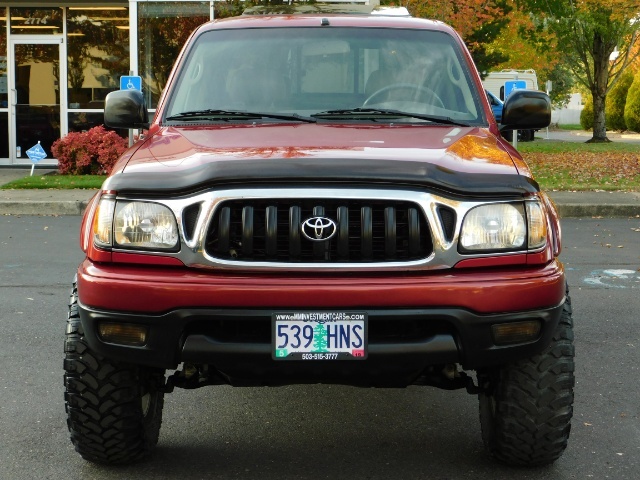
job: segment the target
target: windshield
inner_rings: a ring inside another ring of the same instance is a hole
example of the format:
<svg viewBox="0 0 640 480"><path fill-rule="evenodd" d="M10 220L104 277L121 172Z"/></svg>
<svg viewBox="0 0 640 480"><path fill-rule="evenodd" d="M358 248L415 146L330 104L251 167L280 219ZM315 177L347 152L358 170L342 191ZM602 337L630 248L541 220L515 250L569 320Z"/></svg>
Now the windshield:
<svg viewBox="0 0 640 480"><path fill-rule="evenodd" d="M222 119L220 112L229 112L228 119L243 121L259 116L232 115L232 111L277 114L283 118L260 116L267 121L280 121L287 116L316 117L319 121L350 120L409 122L436 122L440 119L463 124L479 124L485 122L476 90L454 39L444 32L412 29L354 28L333 27L329 37L325 28L297 28L218 29L200 35L188 56L170 96L164 119L175 121L214 121ZM398 112L421 114L421 117L401 116ZM218 111L217 116L212 116L210 111Z"/></svg>

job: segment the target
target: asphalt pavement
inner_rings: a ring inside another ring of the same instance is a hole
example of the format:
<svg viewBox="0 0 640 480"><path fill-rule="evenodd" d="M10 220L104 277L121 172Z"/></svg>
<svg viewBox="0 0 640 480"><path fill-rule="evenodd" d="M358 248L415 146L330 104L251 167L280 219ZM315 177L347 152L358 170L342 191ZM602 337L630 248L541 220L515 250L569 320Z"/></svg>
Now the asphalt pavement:
<svg viewBox="0 0 640 480"><path fill-rule="evenodd" d="M8 189L0 191L0 215L81 215L96 190L79 189L75 190L20 190ZM615 192L593 191L588 192L552 191L549 194L556 204L562 217L634 217L640 215L640 192ZM590 138L591 132L579 131L552 130L548 132L544 129L535 134L538 141L553 140L584 142ZM0 185L4 185L14 180L30 175L32 171L28 168L14 168L0 167ZM607 132L611 140L640 145L640 134L624 134ZM53 171L44 169L36 169L33 175L42 175Z"/></svg>
<svg viewBox="0 0 640 480"><path fill-rule="evenodd" d="M284 387L244 388L213 386L192 390L177 389L166 397L159 445L149 460L128 466L106 466L87 463L74 451L66 425L62 368L64 336L71 280L84 256L78 245L79 216L0 216L0 476L1 480L320 480L324 479L417 480L640 480L640 343L638 335L640 300L640 252L638 247L640 219L564 219L562 259L571 291L576 347L574 415L568 449L553 466L528 469L507 467L490 460L483 451L477 398L462 390L450 391L414 386L404 389L365 389L336 385L297 385Z"/></svg>

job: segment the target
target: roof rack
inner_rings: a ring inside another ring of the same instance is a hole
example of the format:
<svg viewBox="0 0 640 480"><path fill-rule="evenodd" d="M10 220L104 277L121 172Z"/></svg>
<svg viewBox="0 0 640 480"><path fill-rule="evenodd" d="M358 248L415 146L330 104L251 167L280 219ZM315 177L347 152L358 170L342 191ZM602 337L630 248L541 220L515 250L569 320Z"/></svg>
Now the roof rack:
<svg viewBox="0 0 640 480"><path fill-rule="evenodd" d="M402 16L411 16L405 7L400 7L380 6L380 0L336 0L306 1L302 0L296 2L289 0L288 3L276 5L261 5L248 8L244 10L243 15L272 15L311 14L350 14L373 15Z"/></svg>

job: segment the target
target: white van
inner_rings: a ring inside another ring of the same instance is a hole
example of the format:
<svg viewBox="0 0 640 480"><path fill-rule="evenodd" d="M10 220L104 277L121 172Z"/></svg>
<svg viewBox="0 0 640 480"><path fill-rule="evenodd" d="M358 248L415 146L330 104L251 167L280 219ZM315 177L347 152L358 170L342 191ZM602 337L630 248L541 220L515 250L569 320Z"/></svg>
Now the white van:
<svg viewBox="0 0 640 480"><path fill-rule="evenodd" d="M504 101L504 86L506 81L511 81L520 80L526 82L526 89L531 90L538 90L538 83L535 70L531 69L524 70L504 69L497 72L490 72L483 81L484 88Z"/></svg>

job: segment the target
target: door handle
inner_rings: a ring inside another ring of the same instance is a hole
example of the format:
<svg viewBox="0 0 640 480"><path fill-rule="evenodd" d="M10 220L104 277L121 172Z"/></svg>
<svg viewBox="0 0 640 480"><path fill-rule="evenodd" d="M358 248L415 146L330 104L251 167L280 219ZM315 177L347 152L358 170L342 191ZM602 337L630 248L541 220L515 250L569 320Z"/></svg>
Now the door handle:
<svg viewBox="0 0 640 480"><path fill-rule="evenodd" d="M17 89L11 89L12 93L12 106L16 106L17 104Z"/></svg>

